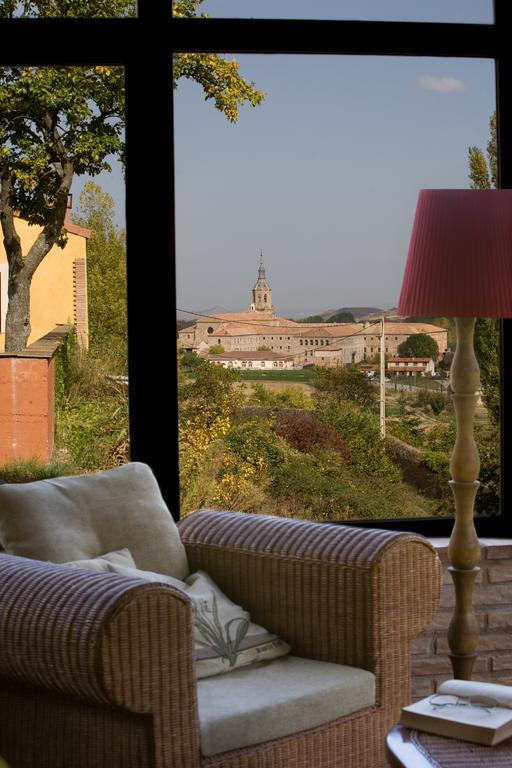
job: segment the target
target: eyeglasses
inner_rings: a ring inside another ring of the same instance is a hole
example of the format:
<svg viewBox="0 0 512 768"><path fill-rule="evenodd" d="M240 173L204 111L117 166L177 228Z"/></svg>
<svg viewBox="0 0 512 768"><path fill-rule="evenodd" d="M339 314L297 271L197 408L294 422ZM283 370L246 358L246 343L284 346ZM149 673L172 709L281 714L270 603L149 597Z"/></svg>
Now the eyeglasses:
<svg viewBox="0 0 512 768"><path fill-rule="evenodd" d="M493 698L481 696L474 696L463 698L455 695L443 694L436 694L429 698L430 705L435 708L439 708L453 706L468 706L477 708L485 711L490 712L495 708L499 706L499 702Z"/></svg>

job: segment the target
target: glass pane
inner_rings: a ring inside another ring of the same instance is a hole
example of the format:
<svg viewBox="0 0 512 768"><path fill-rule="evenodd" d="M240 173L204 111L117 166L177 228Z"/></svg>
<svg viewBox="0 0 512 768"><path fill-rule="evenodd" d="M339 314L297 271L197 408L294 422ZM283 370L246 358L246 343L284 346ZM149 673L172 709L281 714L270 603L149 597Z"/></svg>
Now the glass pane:
<svg viewBox="0 0 512 768"><path fill-rule="evenodd" d="M318 0L313 4L308 0L205 0L198 10L212 17L306 19L347 20L404 21L486 24L494 23L493 0L425 0L413 2L409 0L344 0Z"/></svg>
<svg viewBox="0 0 512 768"><path fill-rule="evenodd" d="M419 188L468 188L471 182L468 147L484 148L475 166L483 178L491 116L495 109L493 63L484 60L378 57L240 56L239 71L266 95L254 109L243 105L233 125L203 97L199 84L179 79L175 99L177 268L179 320L182 514L203 506L326 520L452 515L453 504L448 486L448 460L454 438L454 414L448 391L448 372L455 339L450 317L403 318L397 315L397 304ZM480 513L498 512L499 467L497 422L486 396L496 394L497 346L493 328L486 328L481 341L490 371L477 412L476 430L482 458L482 484L477 504ZM384 397L386 441L380 439L379 398ZM386 360L381 388L380 349Z"/></svg>
<svg viewBox="0 0 512 768"><path fill-rule="evenodd" d="M125 198L121 161L124 144L124 73L121 68L98 66L91 68L0 68L0 90L4 107L1 118L3 177L2 217L3 241L0 245L0 401L2 405L2 426L0 444L0 479L16 482L51 475L79 473L114 466L129 460L127 384L126 285L124 211L119 203ZM6 289L10 280L10 299Z"/></svg>

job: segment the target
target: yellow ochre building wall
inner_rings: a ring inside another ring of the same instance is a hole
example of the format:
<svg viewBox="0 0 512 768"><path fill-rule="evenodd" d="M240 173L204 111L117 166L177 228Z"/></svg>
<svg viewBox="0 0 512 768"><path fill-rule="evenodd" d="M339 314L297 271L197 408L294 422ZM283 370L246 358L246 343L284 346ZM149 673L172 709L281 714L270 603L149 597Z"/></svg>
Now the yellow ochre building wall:
<svg viewBox="0 0 512 768"><path fill-rule="evenodd" d="M41 263L35 273L31 284L30 305L31 333L28 342L28 345L49 333L57 324L71 324L75 326L79 342L87 348L88 339L86 272L86 246L90 231L66 221L68 240L64 249L54 246ZM0 238L0 351L4 351L5 335L5 314L7 307L7 280L8 274L7 259L3 243ZM40 227L32 226L20 218L15 218L16 229L20 237L24 255L28 251L40 231Z"/></svg>

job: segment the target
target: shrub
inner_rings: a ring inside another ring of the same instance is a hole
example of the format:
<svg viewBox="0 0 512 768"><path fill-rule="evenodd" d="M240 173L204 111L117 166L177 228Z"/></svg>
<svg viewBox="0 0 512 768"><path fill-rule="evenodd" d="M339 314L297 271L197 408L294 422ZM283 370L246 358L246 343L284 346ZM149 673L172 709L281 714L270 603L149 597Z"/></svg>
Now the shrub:
<svg viewBox="0 0 512 768"><path fill-rule="evenodd" d="M422 457L422 462L426 468L437 474L447 474L449 467L449 458L446 453L438 451L424 450Z"/></svg>
<svg viewBox="0 0 512 768"><path fill-rule="evenodd" d="M56 378L56 447L68 456L78 472L110 468L129 461L128 410L128 399L127 388L108 377L111 372L109 357L90 353L78 346L72 336L66 344L62 346L57 357Z"/></svg>
<svg viewBox="0 0 512 768"><path fill-rule="evenodd" d="M318 455L304 454L290 449L281 465L277 469L269 486L269 492L287 512L293 508L295 517L303 517L314 520L333 521L364 519L386 519L407 516L424 516L431 513L431 504L401 484L397 485L384 478L374 478L362 472L355 472L347 467L340 467L338 455L331 451L325 451ZM279 505L275 512L279 514Z"/></svg>
<svg viewBox="0 0 512 768"><path fill-rule="evenodd" d="M417 403L426 410L431 410L435 415L439 415L447 406L447 399L445 394L430 390L420 390L417 395Z"/></svg>
<svg viewBox="0 0 512 768"><path fill-rule="evenodd" d="M258 382L251 382L252 394L248 402L275 408L286 408L309 409L313 408L313 401L304 391L301 387L292 385L276 391L270 389Z"/></svg>
<svg viewBox="0 0 512 768"><path fill-rule="evenodd" d="M389 482L400 482L400 473L398 469L386 454L384 441L380 439L379 422L376 414L353 403L340 400L333 396L324 399L317 409L316 414L321 421L331 426L346 443L350 452L348 463L354 470L366 473L370 476L386 478Z"/></svg>
<svg viewBox="0 0 512 768"><path fill-rule="evenodd" d="M21 483L73 474L75 470L71 464L65 462L53 461L46 463L36 458L29 458L20 460L12 461L0 466L0 482L9 483Z"/></svg>
<svg viewBox="0 0 512 768"><path fill-rule="evenodd" d="M225 441L229 450L240 462L245 463L260 471L272 470L282 461L282 451L278 442L270 427L270 421L259 419L252 419L233 426L225 436Z"/></svg>
<svg viewBox="0 0 512 768"><path fill-rule="evenodd" d="M341 399L351 401L362 407L373 408L376 403L376 394L374 388L368 380L364 372L354 365L340 366L332 368L317 368L317 378L313 384L317 390L316 399L320 402L331 395L336 395Z"/></svg>
<svg viewBox="0 0 512 768"><path fill-rule="evenodd" d="M319 421L310 413L298 410L284 410L277 412L274 429L277 434L286 440L289 445L303 453L313 453L322 448L329 448L337 452L344 462L348 459L350 453L347 444L340 437L332 427Z"/></svg>

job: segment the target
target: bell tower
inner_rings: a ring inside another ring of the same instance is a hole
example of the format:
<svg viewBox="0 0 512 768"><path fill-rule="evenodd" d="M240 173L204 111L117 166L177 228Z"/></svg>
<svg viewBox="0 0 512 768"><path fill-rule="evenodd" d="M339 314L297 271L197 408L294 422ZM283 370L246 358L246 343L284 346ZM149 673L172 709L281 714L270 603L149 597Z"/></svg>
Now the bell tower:
<svg viewBox="0 0 512 768"><path fill-rule="evenodd" d="M266 277L265 268L263 262L263 256L261 251L260 256L260 262L258 272L258 278L252 290L252 301L250 309L275 315L274 308L272 302L272 291Z"/></svg>

